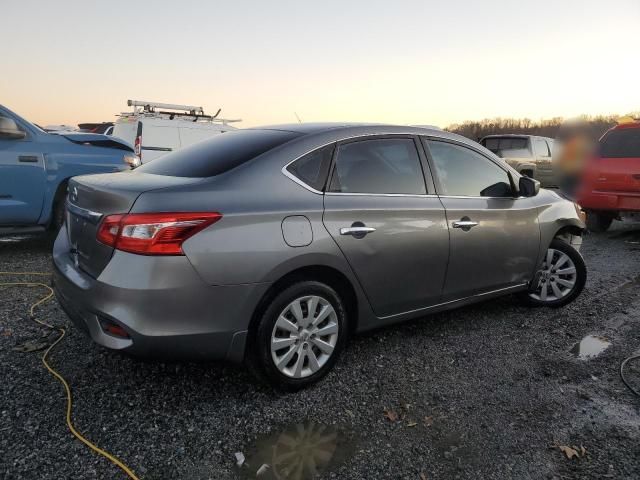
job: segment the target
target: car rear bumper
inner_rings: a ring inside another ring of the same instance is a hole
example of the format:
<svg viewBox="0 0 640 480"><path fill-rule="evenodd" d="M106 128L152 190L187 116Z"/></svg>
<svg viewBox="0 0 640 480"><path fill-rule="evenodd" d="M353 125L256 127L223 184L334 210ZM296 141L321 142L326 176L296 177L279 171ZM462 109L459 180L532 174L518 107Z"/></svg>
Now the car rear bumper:
<svg viewBox="0 0 640 480"><path fill-rule="evenodd" d="M243 360L247 330L255 307L268 288L269 284L251 284L231 286L212 286L205 283L184 256L150 257L116 251L109 263L96 280L75 266L70 254L66 231L63 227L55 243L53 255L53 286L59 303L76 326L84 331L97 343L105 347L139 356L169 358L221 359L238 362ZM106 332L105 327L108 323L124 328L129 338L124 338Z"/></svg>
<svg viewBox="0 0 640 480"><path fill-rule="evenodd" d="M581 196L579 203L583 209L588 210L617 211L640 211L640 192L626 192L604 191L595 190Z"/></svg>

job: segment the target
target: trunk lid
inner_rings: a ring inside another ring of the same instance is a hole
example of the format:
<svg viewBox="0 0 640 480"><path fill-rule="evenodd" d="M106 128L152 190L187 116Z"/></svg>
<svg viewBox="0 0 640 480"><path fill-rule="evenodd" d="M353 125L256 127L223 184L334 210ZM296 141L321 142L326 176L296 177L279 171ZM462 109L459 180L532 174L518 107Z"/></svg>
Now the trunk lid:
<svg viewBox="0 0 640 480"><path fill-rule="evenodd" d="M91 175L75 177L69 181L65 226L69 240L70 254L75 266L93 277L97 278L110 260L114 249L98 241L96 235L101 220L107 215L128 213L139 196L144 192L195 183L200 183L203 179L173 177L131 172Z"/></svg>

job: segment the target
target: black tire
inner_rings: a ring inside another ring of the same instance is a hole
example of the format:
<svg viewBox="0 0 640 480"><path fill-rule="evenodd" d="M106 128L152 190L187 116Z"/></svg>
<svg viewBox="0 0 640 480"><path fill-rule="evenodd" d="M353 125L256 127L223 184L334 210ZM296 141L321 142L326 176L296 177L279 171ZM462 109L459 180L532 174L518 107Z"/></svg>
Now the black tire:
<svg viewBox="0 0 640 480"><path fill-rule="evenodd" d="M611 215L595 212L588 212L586 219L586 225L589 231L599 233L607 231L611 225L613 220L613 215Z"/></svg>
<svg viewBox="0 0 640 480"><path fill-rule="evenodd" d="M346 312L342 299L334 289L323 283L315 281L300 281L285 288L282 292L278 293L267 303L260 316L257 323L250 333L245 359L250 370L258 379L267 383L276 388L287 391L295 391L306 387L320 380L332 369L346 343L348 332L348 324ZM290 377L281 372L275 364L271 354L271 339L275 324L281 314L286 307L297 299L309 295L318 296L330 303L336 314L338 329L338 337L333 351L324 364L313 374L300 378Z"/></svg>
<svg viewBox="0 0 640 480"><path fill-rule="evenodd" d="M55 236L63 225L65 212L65 202L67 195L67 184L65 181L58 189L54 198L52 209L51 218L49 225L50 232Z"/></svg>
<svg viewBox="0 0 640 480"><path fill-rule="evenodd" d="M576 279L575 284L570 292L562 298L550 301L544 301L531 297L532 290L520 293L517 295L520 301L527 306L536 307L545 307L558 308L568 304L577 298L580 294L585 286L587 275L587 269L584 260L579 252L569 244L559 238L555 238L548 247L566 254L569 257L575 266L576 272ZM534 281L537 282L538 272Z"/></svg>

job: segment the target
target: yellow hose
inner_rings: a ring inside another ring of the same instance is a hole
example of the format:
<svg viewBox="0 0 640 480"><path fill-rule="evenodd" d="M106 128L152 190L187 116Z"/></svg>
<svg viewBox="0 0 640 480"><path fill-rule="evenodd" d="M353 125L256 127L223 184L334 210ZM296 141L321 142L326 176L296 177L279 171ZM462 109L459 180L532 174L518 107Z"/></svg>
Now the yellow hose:
<svg viewBox="0 0 640 480"><path fill-rule="evenodd" d="M65 337L66 333L65 329L61 327L57 327L35 318L34 309L38 306L49 300L54 296L54 292L52 288L44 283L34 282L7 282L5 283L0 283L0 286L10 287L14 286L43 287L48 290L48 294L30 306L29 313L32 319L39 324L52 330L56 330L60 332L60 336L47 348L41 358L42 362L47 370L63 385L66 392L67 401L66 414L66 422L69 429L74 436L96 453L104 457L117 466L132 480L140 480L131 469L121 461L113 455L97 446L77 431L72 422L71 414L72 410L72 396L70 387L64 377L49 365L47 358L54 347ZM50 273L34 272L0 272L0 275L31 276L50 276Z"/></svg>

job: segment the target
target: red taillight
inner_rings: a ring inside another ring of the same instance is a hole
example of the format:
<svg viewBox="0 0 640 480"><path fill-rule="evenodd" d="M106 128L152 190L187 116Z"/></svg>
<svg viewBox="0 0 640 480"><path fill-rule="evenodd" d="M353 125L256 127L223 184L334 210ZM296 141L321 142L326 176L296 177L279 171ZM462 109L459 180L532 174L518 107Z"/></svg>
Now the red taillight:
<svg viewBox="0 0 640 480"><path fill-rule="evenodd" d="M191 213L158 213L110 215L104 218L98 229L97 237L99 241L116 249L133 253L147 255L183 255L182 246L183 242L198 232L221 219L223 214L215 212L208 213L198 212Z"/></svg>

